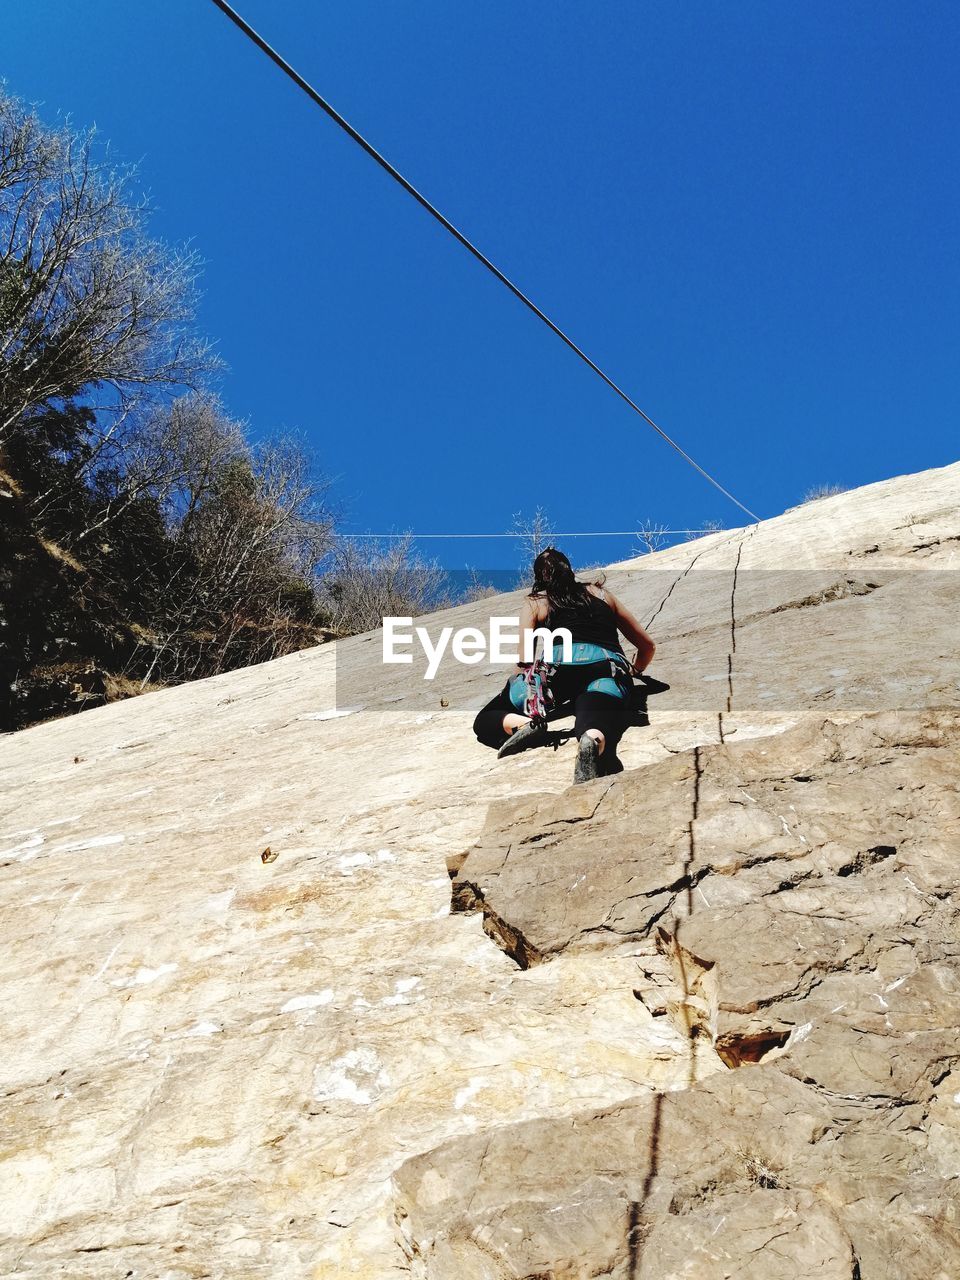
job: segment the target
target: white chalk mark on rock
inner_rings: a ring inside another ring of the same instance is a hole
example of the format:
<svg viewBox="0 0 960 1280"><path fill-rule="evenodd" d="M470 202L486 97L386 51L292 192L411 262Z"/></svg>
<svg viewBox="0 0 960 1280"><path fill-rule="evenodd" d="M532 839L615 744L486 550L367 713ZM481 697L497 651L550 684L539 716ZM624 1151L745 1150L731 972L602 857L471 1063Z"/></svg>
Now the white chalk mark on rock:
<svg viewBox="0 0 960 1280"><path fill-rule="evenodd" d="M338 865L341 875L348 876L352 876L359 867L371 864L373 860L369 854L365 852L359 852L354 854L346 855L341 856L338 861Z"/></svg>
<svg viewBox="0 0 960 1280"><path fill-rule="evenodd" d="M323 721L344 717L364 710L363 704L354 706L339 708L333 708L317 712L303 714L297 717L300 720Z"/></svg>
<svg viewBox="0 0 960 1280"><path fill-rule="evenodd" d="M45 836L37 829L27 834L26 838L16 845L0 853L0 858L9 858L19 861L27 861L37 856L36 852L45 842Z"/></svg>
<svg viewBox="0 0 960 1280"><path fill-rule="evenodd" d="M326 989L320 992L293 997L282 1006L280 1012L284 1013L321 1007L331 1003L334 997L334 992L330 989Z"/></svg>
<svg viewBox="0 0 960 1280"><path fill-rule="evenodd" d="M53 854L58 854L66 852L74 852L85 851L90 849L116 845L124 842L126 838L125 834L118 833L94 837L84 840L62 844L57 846L49 851Z"/></svg>
<svg viewBox="0 0 960 1280"><path fill-rule="evenodd" d="M382 999L380 1003L386 1006L397 1006L411 1003L406 993L410 991L422 981L418 977L412 977L395 981L395 993Z"/></svg>
<svg viewBox="0 0 960 1280"><path fill-rule="evenodd" d="M457 1090L454 1099L454 1109L460 1111L489 1083L485 1077L471 1077L467 1086Z"/></svg>
<svg viewBox="0 0 960 1280"><path fill-rule="evenodd" d="M319 1102L341 1100L364 1106L370 1105L390 1082L379 1057L371 1048L363 1048L351 1050L325 1067L318 1065L314 1071L313 1094L314 1100Z"/></svg>
<svg viewBox="0 0 960 1280"><path fill-rule="evenodd" d="M173 972L178 968L177 963L165 963L155 968L142 967L130 978L113 980L112 985L119 988L146 985L161 977Z"/></svg>

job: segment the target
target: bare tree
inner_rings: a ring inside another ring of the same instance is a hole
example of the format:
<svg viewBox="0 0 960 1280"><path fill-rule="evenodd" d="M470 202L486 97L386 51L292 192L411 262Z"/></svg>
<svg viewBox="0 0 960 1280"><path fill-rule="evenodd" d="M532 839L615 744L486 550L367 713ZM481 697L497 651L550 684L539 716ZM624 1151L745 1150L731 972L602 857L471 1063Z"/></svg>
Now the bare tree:
<svg viewBox="0 0 960 1280"><path fill-rule="evenodd" d="M219 670L231 645L221 629L226 618L228 634L239 619L259 619L265 625L299 614L303 621L314 612L313 581L332 544L331 523L324 506L325 484L313 478L307 457L293 440L283 438L261 445L247 455L227 456L206 482L207 494L197 500L195 488L188 491L190 500L178 523L177 544L190 565L186 575L190 590L181 593L180 622L196 632L211 632L211 643L219 652L216 665Z"/></svg>
<svg viewBox="0 0 960 1280"><path fill-rule="evenodd" d="M0 445L33 409L85 393L98 392L95 421L108 439L124 423L130 404L154 389L193 384L216 363L207 344L187 333L193 310L197 258L193 253L168 249L145 236L146 204L132 193L133 172L95 158L93 132L77 133L67 126L51 130L20 102L0 91Z"/></svg>
<svg viewBox="0 0 960 1280"><path fill-rule="evenodd" d="M545 510L539 504L531 517L526 517L522 511L514 514L513 519L514 530L519 536L522 557L521 572L528 575L537 556L551 543L554 536L554 528Z"/></svg>
<svg viewBox="0 0 960 1280"><path fill-rule="evenodd" d="M499 594L498 589L490 583L482 580L475 569L471 569L469 583L461 594L459 603L473 603L494 597Z"/></svg>
<svg viewBox="0 0 960 1280"><path fill-rule="evenodd" d="M188 530L198 510L212 495L225 472L248 457L249 451L242 424L227 417L217 399L208 393L193 393L174 400L171 404L156 406L140 420L134 422L124 442L126 485L133 494L148 489L161 504L169 522L182 534Z"/></svg>
<svg viewBox="0 0 960 1280"><path fill-rule="evenodd" d="M823 483L815 486L808 490L805 494L800 505L826 498L839 495L848 491L846 486L833 483Z"/></svg>
<svg viewBox="0 0 960 1280"><path fill-rule="evenodd" d="M413 552L413 538L409 534L391 544L367 543L346 539L339 542L331 558L332 562L321 583L321 600L329 612L331 625L338 634L347 635L378 628L385 616L416 616L448 605L445 574L437 564L420 560Z"/></svg>
<svg viewBox="0 0 960 1280"><path fill-rule="evenodd" d="M665 526L655 524L648 519L642 523L636 531L637 545L636 550L641 554L648 554L659 550L664 544L668 535L668 531Z"/></svg>
<svg viewBox="0 0 960 1280"><path fill-rule="evenodd" d="M724 531L726 527L719 521L712 520L704 522L701 528L687 532L686 537L686 541L692 541L711 534Z"/></svg>
<svg viewBox="0 0 960 1280"><path fill-rule="evenodd" d="M197 257L152 242L145 234L147 207L133 189L133 171L112 167L91 134L45 127L33 112L0 91L0 471L14 516L0 558L0 630L13 659L12 680L26 675L11 712L22 717L63 707L54 670L49 695L26 687L47 680L46 668L62 667L65 675L93 664L127 688L208 675L313 644L325 634L316 587L322 563L333 545L328 489L299 440L288 437L250 446L243 425L229 418L214 397L198 389L218 362L191 330Z"/></svg>
<svg viewBox="0 0 960 1280"><path fill-rule="evenodd" d="M317 641L322 622L315 581L332 545L332 517L327 505L328 480L317 474L311 459L297 438L280 437L252 448L245 443L240 425L226 416L215 400L194 396L175 403L168 414L155 414L136 463L164 520L169 549L154 577L152 594L153 652L144 680L195 678L275 656Z"/></svg>

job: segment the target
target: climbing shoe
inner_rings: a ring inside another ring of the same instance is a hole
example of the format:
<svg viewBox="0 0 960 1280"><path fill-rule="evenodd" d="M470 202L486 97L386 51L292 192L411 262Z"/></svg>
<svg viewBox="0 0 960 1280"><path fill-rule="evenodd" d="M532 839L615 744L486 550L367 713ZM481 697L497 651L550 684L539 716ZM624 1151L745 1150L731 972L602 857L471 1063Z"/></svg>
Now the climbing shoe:
<svg viewBox="0 0 960 1280"><path fill-rule="evenodd" d="M524 751L528 748L542 745L546 742L547 727L544 721L537 722L532 721L513 731L497 752L499 759Z"/></svg>
<svg viewBox="0 0 960 1280"><path fill-rule="evenodd" d="M584 733L579 742L574 775L574 785L592 780L599 776L599 751L596 739Z"/></svg>

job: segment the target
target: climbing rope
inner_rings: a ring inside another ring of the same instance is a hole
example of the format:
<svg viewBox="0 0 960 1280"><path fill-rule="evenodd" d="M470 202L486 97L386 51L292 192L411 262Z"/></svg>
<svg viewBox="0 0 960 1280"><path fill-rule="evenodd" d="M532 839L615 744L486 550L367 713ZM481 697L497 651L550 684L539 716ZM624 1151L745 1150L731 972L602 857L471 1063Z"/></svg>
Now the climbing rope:
<svg viewBox="0 0 960 1280"><path fill-rule="evenodd" d="M211 0L217 7L318 106L410 195L548 327L674 450L705 479L753 520L759 522L759 517L740 501L698 463L647 414L544 312L488 258L328 102L225 0Z"/></svg>

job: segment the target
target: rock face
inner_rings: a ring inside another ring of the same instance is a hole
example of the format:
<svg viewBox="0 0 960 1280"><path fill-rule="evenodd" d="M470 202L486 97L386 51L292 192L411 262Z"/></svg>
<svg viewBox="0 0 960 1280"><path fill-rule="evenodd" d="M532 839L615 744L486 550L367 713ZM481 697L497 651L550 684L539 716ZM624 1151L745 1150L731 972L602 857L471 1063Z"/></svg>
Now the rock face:
<svg viewBox="0 0 960 1280"><path fill-rule="evenodd" d="M566 1120L536 1123L447 1147L412 1162L400 1173L402 1225L412 1255L427 1276L783 1277L952 1276L960 1274L960 1105L960 709L871 714L841 726L825 720L738 745L703 746L656 765L504 812L462 864L454 887L458 906L484 910L487 931L523 966L580 950L637 953L650 940L660 955L638 973L634 996L708 1052L716 1051L729 1070L684 1093Z"/></svg>
<svg viewBox="0 0 960 1280"><path fill-rule="evenodd" d="M533 1121L455 1143L407 1163L399 1176L398 1223L418 1274L448 1277L610 1277L616 1280L693 1277L709 1280L807 1280L812 1277L917 1276L948 1280L957 1274L955 1151L939 1133L947 1103L932 1080L919 1077L896 1103L839 1097L813 1084L805 1085L772 1066L713 1077L692 1090L628 1102L615 1108L551 1121Z"/></svg>
<svg viewBox="0 0 960 1280"><path fill-rule="evenodd" d="M629 731L618 752L625 771L571 790L572 746L498 761L469 735L471 712L504 678L496 669L462 666L415 693L364 638L44 725L1 740L4 1050L0 1120L0 1274L33 1276L428 1277L432 1280L719 1277L953 1280L960 1272L960 965L960 752L960 681L955 634L960 538L957 466L870 487L618 567L617 588L659 641L656 672L671 688L648 699L649 726ZM517 603L507 598L449 611L438 622L476 623Z"/></svg>

